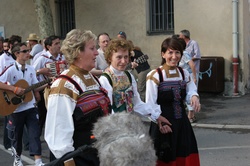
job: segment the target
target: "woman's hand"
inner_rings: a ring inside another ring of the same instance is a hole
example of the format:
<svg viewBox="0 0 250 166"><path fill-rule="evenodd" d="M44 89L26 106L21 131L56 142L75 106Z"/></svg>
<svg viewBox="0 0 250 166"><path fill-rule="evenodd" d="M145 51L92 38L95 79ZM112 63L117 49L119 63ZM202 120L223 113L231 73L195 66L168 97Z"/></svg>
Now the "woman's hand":
<svg viewBox="0 0 250 166"><path fill-rule="evenodd" d="M159 128L162 134L163 133L164 134L172 132L172 130L170 126L172 125L165 117L161 116L159 116L159 118L157 120L159 127Z"/></svg>
<svg viewBox="0 0 250 166"><path fill-rule="evenodd" d="M201 108L201 103L200 105L199 97L195 95L193 97L192 95L191 102L190 101L191 105L193 108L195 112L199 112Z"/></svg>

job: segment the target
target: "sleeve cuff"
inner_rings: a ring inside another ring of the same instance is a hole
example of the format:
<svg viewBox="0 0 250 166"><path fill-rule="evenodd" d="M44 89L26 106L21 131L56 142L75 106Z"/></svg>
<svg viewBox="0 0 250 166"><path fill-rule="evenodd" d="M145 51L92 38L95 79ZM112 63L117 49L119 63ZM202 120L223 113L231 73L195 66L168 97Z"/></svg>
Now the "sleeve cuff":
<svg viewBox="0 0 250 166"><path fill-rule="evenodd" d="M152 121L157 122L157 120L159 117L161 113L159 112L155 112L150 115L152 116L150 116Z"/></svg>

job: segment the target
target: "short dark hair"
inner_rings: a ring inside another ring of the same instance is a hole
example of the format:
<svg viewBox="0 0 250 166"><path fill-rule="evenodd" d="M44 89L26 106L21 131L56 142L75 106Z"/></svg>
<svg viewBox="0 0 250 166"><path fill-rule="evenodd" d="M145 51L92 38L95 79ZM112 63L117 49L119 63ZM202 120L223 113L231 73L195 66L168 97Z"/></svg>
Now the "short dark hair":
<svg viewBox="0 0 250 166"><path fill-rule="evenodd" d="M110 38L108 34L109 33L103 32L99 34L98 33L97 39L99 43L99 40L100 36L105 35L109 37Z"/></svg>
<svg viewBox="0 0 250 166"><path fill-rule="evenodd" d="M185 40L181 38L177 38L181 44L183 48L184 51L186 48L186 44Z"/></svg>
<svg viewBox="0 0 250 166"><path fill-rule="evenodd" d="M3 42L8 42L9 44L9 38L5 38Z"/></svg>
<svg viewBox="0 0 250 166"><path fill-rule="evenodd" d="M47 37L44 42L44 43L46 50L48 50L47 46L52 46L53 41L56 39L60 39L60 37L58 36L53 35L48 37Z"/></svg>
<svg viewBox="0 0 250 166"><path fill-rule="evenodd" d="M182 57L183 53L183 49L184 50L182 45L178 39L176 38L168 37L170 38L166 38L162 43L161 48L161 53L165 53L168 49L171 49L180 51ZM166 61L162 56L162 60L161 65L164 65L162 64L166 63Z"/></svg>
<svg viewBox="0 0 250 166"><path fill-rule="evenodd" d="M176 34L172 35L172 38L179 38L180 35L179 34Z"/></svg>
<svg viewBox="0 0 250 166"><path fill-rule="evenodd" d="M11 51L14 55L14 53L20 51L20 47L25 46L27 46L26 43L23 42L21 43L14 44L12 48L11 47Z"/></svg>
<svg viewBox="0 0 250 166"><path fill-rule="evenodd" d="M9 39L9 43L13 45L17 42L20 43L21 43L22 39L20 36L16 35L12 35Z"/></svg>

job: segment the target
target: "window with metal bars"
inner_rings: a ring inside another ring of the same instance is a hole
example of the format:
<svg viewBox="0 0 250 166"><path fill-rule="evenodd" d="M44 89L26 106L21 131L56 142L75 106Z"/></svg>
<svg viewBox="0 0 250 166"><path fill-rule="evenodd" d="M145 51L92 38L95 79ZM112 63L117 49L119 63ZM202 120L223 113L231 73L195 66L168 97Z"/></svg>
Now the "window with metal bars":
<svg viewBox="0 0 250 166"><path fill-rule="evenodd" d="M157 34L173 34L174 32L174 0L149 0L149 20L150 18L149 24L149 28L147 33L150 35Z"/></svg>
<svg viewBox="0 0 250 166"><path fill-rule="evenodd" d="M75 28L75 11L74 0L57 0L55 1L57 4L58 10L58 14L59 26L58 28L61 38L65 38L67 33L71 30Z"/></svg>

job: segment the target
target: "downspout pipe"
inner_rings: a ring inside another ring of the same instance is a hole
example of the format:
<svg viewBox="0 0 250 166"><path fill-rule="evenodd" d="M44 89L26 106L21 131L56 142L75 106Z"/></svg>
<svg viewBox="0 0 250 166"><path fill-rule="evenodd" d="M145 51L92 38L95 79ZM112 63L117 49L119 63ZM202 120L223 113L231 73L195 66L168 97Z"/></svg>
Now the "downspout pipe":
<svg viewBox="0 0 250 166"><path fill-rule="evenodd" d="M238 46L239 35L238 28L238 5L239 1L237 0L232 0L233 14L233 34L232 32L233 38L233 58L232 62L233 68L233 96L237 96L238 94L238 68L239 66L238 49L239 51Z"/></svg>

